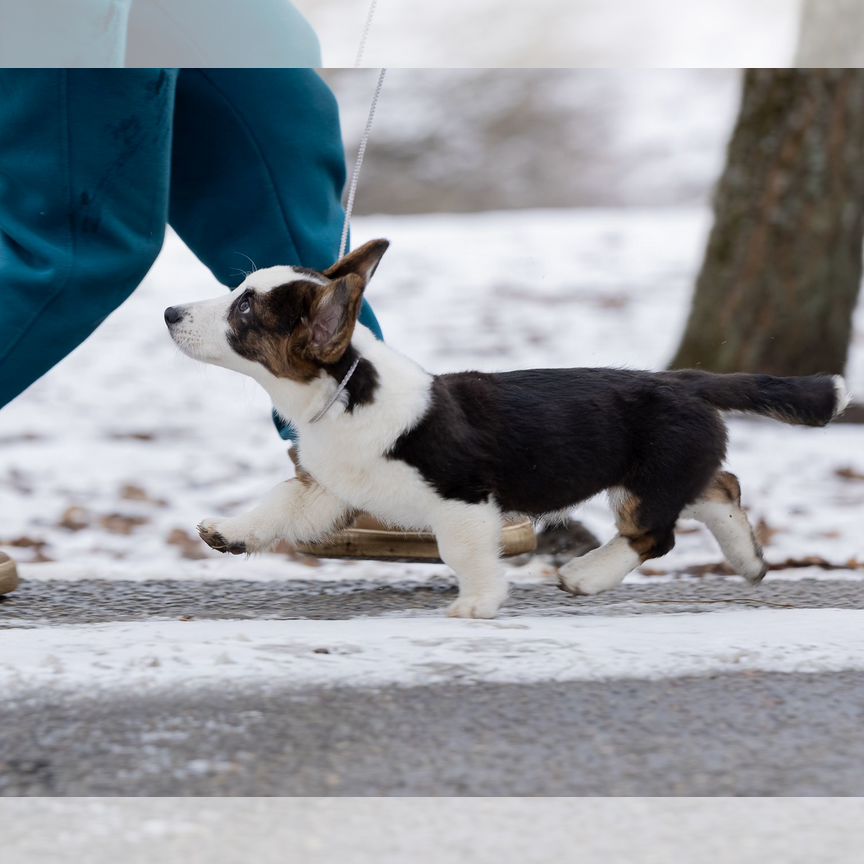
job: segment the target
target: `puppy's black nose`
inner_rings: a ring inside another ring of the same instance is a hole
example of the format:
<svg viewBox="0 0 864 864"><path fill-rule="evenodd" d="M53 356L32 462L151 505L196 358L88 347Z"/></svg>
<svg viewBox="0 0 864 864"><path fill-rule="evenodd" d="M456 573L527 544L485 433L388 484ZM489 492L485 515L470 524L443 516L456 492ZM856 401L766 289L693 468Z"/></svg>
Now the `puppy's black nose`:
<svg viewBox="0 0 864 864"><path fill-rule="evenodd" d="M183 318L184 313L181 307L168 307L163 314L167 325L171 325L178 322Z"/></svg>

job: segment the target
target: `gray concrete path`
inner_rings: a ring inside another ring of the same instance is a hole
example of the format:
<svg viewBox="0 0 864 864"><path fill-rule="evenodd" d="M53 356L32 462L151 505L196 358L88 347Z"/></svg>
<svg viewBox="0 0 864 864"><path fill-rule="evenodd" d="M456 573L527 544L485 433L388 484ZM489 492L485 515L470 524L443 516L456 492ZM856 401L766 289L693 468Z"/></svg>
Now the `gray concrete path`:
<svg viewBox="0 0 864 864"><path fill-rule="evenodd" d="M40 625L177 618L183 616L214 619L279 618L339 619L445 608L455 596L455 583L442 577L418 583L375 584L366 581L344 582L288 581L284 582L222 581L112 581L100 580L24 582L21 589L0 602L0 626L29 622ZM755 589L738 580L717 578L649 584L627 584L595 597L573 598L552 585L526 585L514 587L502 614L559 615L620 615L709 610L731 606L779 608L864 608L864 582L848 580L769 580Z"/></svg>
<svg viewBox="0 0 864 864"><path fill-rule="evenodd" d="M584 682L407 688L310 690L298 692L223 690L147 698L131 695L58 701L50 694L3 710L0 726L0 792L4 795L692 795L864 795L864 672L824 675L758 673L653 681Z"/></svg>
<svg viewBox="0 0 864 864"><path fill-rule="evenodd" d="M144 696L120 689L107 695L34 692L25 702L0 703L0 795L771 795L864 795L864 673L785 674L752 672L691 678L589 682L288 690L238 687ZM261 582L30 582L0 605L0 626L50 627L61 624L166 618L342 618L443 608L454 592L445 579L380 587L369 583ZM601 597L576 600L547 585L515 588L507 614L611 616L719 610L739 606L864 608L864 585L853 581L769 581L755 591L730 579L624 586Z"/></svg>

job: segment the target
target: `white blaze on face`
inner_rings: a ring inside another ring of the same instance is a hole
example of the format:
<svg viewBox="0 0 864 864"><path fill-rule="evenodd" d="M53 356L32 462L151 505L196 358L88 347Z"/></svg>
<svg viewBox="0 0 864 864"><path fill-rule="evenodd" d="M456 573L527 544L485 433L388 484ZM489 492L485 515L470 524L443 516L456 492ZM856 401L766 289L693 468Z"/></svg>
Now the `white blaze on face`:
<svg viewBox="0 0 864 864"><path fill-rule="evenodd" d="M186 354L196 360L232 368L229 364L230 358L234 353L229 346L227 336L227 321L228 311L234 299L231 295L173 307L182 314L180 320L169 326L170 335L179 348Z"/></svg>
<svg viewBox="0 0 864 864"><path fill-rule="evenodd" d="M327 283L328 279L313 271L308 271L289 266L275 266L269 268L258 270L248 275L244 281L236 290L241 290L247 288L252 288L259 293L265 293L279 286L295 281L316 282L323 285Z"/></svg>
<svg viewBox="0 0 864 864"><path fill-rule="evenodd" d="M169 326L170 335L179 348L190 357L196 360L230 369L257 378L265 371L260 365L238 355L232 348L229 341L229 312L233 304L244 291L251 290L258 294L264 294L277 287L295 281L310 281L326 284L327 280L316 274L298 270L289 266L276 266L251 273L233 292L210 300L200 301L172 307L182 313L182 318Z"/></svg>

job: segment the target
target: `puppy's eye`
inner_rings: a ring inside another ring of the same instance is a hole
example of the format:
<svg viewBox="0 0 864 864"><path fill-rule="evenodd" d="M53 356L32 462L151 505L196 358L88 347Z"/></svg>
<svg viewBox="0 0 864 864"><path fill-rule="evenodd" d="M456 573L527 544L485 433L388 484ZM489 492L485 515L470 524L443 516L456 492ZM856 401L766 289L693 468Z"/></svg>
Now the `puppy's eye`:
<svg viewBox="0 0 864 864"><path fill-rule="evenodd" d="M238 305L238 311L245 314L251 311L251 301L247 298L242 298Z"/></svg>

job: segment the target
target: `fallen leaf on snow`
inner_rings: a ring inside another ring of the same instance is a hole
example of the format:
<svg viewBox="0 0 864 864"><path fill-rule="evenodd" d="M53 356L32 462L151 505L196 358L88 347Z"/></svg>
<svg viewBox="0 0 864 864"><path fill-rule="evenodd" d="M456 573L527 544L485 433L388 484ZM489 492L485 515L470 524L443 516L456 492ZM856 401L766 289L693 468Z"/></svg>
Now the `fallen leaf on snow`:
<svg viewBox="0 0 864 864"><path fill-rule="evenodd" d="M848 467L839 468L835 470L835 476L848 481L859 481L864 482L864 474L854 468L846 466Z"/></svg>
<svg viewBox="0 0 864 864"><path fill-rule="evenodd" d="M64 512L57 525L70 531L80 531L89 526L91 518L90 513L84 508L77 506L70 506Z"/></svg>
<svg viewBox="0 0 864 864"><path fill-rule="evenodd" d="M146 517L130 515L118 513L112 513L101 517L99 521L100 526L106 531L110 533L125 535L131 534L134 530L142 525L147 524L150 520Z"/></svg>
<svg viewBox="0 0 864 864"><path fill-rule="evenodd" d="M196 533L194 536L188 532L181 528L174 528L169 533L166 539L166 544L177 547L182 558L190 560L202 560L209 557L205 546Z"/></svg>
<svg viewBox="0 0 864 864"><path fill-rule="evenodd" d="M755 528L755 534L758 541L762 546L767 546L771 544L776 534L782 533L782 529L778 529L770 526L764 518L760 518Z"/></svg>
<svg viewBox="0 0 864 864"><path fill-rule="evenodd" d="M135 484L127 483L120 488L120 496L121 500L138 501L160 507L166 507L168 502L164 499L152 497L145 489Z"/></svg>

